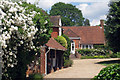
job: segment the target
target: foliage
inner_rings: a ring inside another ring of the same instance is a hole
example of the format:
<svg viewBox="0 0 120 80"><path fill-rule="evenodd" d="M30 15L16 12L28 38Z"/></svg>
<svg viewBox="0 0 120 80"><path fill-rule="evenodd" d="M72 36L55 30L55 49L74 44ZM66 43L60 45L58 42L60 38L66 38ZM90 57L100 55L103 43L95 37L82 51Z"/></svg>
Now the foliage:
<svg viewBox="0 0 120 80"><path fill-rule="evenodd" d="M101 70L99 74L98 75L94 77L95 78L91 80L120 80L120 64L114 64L116 65L112 65L105 68Z"/></svg>
<svg viewBox="0 0 120 80"><path fill-rule="evenodd" d="M61 2L54 4L51 9L50 11L50 15L53 16L60 15L61 17L62 25L65 26L82 26L84 21L84 20L81 10L80 10L71 4L66 4L64 3Z"/></svg>
<svg viewBox="0 0 120 80"><path fill-rule="evenodd" d="M94 45L94 48L97 49L104 49L106 47L103 45Z"/></svg>
<svg viewBox="0 0 120 80"><path fill-rule="evenodd" d="M36 24L36 26L40 32L35 35L36 36L37 36L35 40L34 39L34 44L37 46L43 45L48 42L49 39L52 31L50 27L51 25L49 17L47 13L45 12L40 8L36 7L36 5L26 3L25 1L21 6L26 7L28 7L26 9L27 13L31 13L31 11L35 11L41 13L36 15L35 15L33 19L34 24ZM36 43L37 42L39 43Z"/></svg>
<svg viewBox="0 0 120 80"><path fill-rule="evenodd" d="M27 67L27 64L31 63L34 60L35 56L35 55L39 57L40 53L40 46L46 43L47 41L43 40L45 41L42 40L43 36L47 40L50 36L49 22L48 17L45 16L47 15L43 15L42 11L34 5L20 2L19 3L15 3L8 1L0 1L0 15L1 13L0 22L1 29L0 31L1 35L0 36L0 42L2 47L3 53L2 57L3 65L2 74L3 72L2 79L5 80L16 80L16 78L21 78L21 80L25 80Z"/></svg>
<svg viewBox="0 0 120 80"><path fill-rule="evenodd" d="M100 55L98 56L81 56L81 59L100 59L107 58L111 58L107 55Z"/></svg>
<svg viewBox="0 0 120 80"><path fill-rule="evenodd" d="M67 43L66 39L62 36L58 36L56 39L56 41L62 45L63 47L67 48Z"/></svg>
<svg viewBox="0 0 120 80"><path fill-rule="evenodd" d="M71 67L73 63L73 61L69 59L70 60L65 60L64 67Z"/></svg>
<svg viewBox="0 0 120 80"><path fill-rule="evenodd" d="M62 36L67 40L67 51L64 52L64 60L69 60L70 53L71 49L71 41L67 35L63 34Z"/></svg>
<svg viewBox="0 0 120 80"><path fill-rule="evenodd" d="M39 80L37 79L42 80L43 80L43 76L41 74L37 73L33 74L32 73L29 77L29 80Z"/></svg>
<svg viewBox="0 0 120 80"><path fill-rule="evenodd" d="M83 56L95 56L98 55L96 56L100 55L104 55L108 54L108 51L107 50L95 49L81 49L77 50L78 52L79 53Z"/></svg>
<svg viewBox="0 0 120 80"><path fill-rule="evenodd" d="M113 58L120 58L120 52L116 52L118 53L114 53L110 54L110 57Z"/></svg>
<svg viewBox="0 0 120 80"><path fill-rule="evenodd" d="M85 19L84 24L84 26L90 26L90 23L88 19Z"/></svg>
<svg viewBox="0 0 120 80"><path fill-rule="evenodd" d="M110 9L109 10L109 14L107 16L106 26L105 27L106 37L108 41L108 45L112 48L113 52L119 52L120 50L120 37L119 39L120 35L120 13L119 15L120 11L120 1L118 0L119 1L114 2L116 1L111 1L109 4Z"/></svg>
<svg viewBox="0 0 120 80"><path fill-rule="evenodd" d="M113 60L103 61L97 62L97 64L101 64L105 66L108 66L116 64L120 64L120 60L118 58L117 60Z"/></svg>

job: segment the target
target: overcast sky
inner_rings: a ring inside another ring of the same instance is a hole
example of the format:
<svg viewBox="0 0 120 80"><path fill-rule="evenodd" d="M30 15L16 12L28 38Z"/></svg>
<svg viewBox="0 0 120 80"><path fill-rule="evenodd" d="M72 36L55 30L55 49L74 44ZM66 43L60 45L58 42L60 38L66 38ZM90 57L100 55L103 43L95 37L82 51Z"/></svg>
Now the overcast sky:
<svg viewBox="0 0 120 80"><path fill-rule="evenodd" d="M106 15L108 14L108 10L109 10L108 4L110 0L26 0L29 2L34 3L34 1L39 1L39 2L38 6L43 9L48 11L52 8L50 7L56 3L60 2L69 3L74 5L79 9L81 10L84 17L85 18L89 19L90 20L90 24L94 26L99 24L100 23L100 19L106 19Z"/></svg>

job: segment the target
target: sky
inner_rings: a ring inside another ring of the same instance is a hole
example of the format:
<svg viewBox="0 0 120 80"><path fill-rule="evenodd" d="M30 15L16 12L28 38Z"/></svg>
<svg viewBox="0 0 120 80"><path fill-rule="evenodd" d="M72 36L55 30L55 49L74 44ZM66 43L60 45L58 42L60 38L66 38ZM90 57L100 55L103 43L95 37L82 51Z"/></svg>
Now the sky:
<svg viewBox="0 0 120 80"><path fill-rule="evenodd" d="M55 3L62 2L71 4L75 6L77 6L75 7L82 11L83 17L90 20L90 25L93 26L101 24L100 23L100 19L102 19L106 20L106 17L108 13L109 9L108 5L110 0L27 0L27 2L34 3L35 1L39 1L38 5L36 6L38 6L46 11L48 11L48 13L51 8L51 6L55 4Z"/></svg>

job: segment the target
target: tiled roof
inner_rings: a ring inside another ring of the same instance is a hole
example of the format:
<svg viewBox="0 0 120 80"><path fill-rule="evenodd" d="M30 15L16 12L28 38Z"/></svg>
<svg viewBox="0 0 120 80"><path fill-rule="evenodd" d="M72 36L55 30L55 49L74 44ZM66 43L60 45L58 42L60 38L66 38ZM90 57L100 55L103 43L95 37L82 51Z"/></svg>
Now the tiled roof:
<svg viewBox="0 0 120 80"><path fill-rule="evenodd" d="M41 10L44 15L45 15L49 16L46 11L45 12L42 8Z"/></svg>
<svg viewBox="0 0 120 80"><path fill-rule="evenodd" d="M46 43L46 47L47 46L54 49L61 50L65 51L67 49L60 44L53 38L49 38L51 39L47 42L49 43Z"/></svg>
<svg viewBox="0 0 120 80"><path fill-rule="evenodd" d="M77 34L76 36L79 36L81 40L80 41L81 44L104 44L105 42L104 29L99 26L81 26L77 27L73 26L74 27L66 26L61 27L64 29L64 33L69 37L73 37L76 35L72 36L70 31L70 34L68 34L67 30L68 32L68 28L69 29L73 31L73 32Z"/></svg>
<svg viewBox="0 0 120 80"><path fill-rule="evenodd" d="M50 16L50 20L53 24L54 27L60 27L59 23L59 19L62 17L59 16Z"/></svg>
<svg viewBox="0 0 120 80"><path fill-rule="evenodd" d="M80 37L70 29L68 29L63 33L70 37Z"/></svg>

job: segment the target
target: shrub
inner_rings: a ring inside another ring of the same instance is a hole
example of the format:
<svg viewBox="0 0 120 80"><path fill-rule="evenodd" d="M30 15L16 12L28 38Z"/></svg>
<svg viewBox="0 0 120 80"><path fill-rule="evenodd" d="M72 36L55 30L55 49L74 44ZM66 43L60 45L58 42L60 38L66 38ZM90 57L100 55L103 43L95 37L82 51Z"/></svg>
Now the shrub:
<svg viewBox="0 0 120 80"><path fill-rule="evenodd" d="M64 67L71 67L73 63L73 61L69 59L70 60L65 60L64 65Z"/></svg>
<svg viewBox="0 0 120 80"><path fill-rule="evenodd" d="M109 58L109 56L104 55L106 56L101 55L99 56L82 56L81 59L97 59L97 58L101 59L105 58Z"/></svg>
<svg viewBox="0 0 120 80"><path fill-rule="evenodd" d="M117 58L117 54L114 53L109 55L111 56L109 57L113 58Z"/></svg>
<svg viewBox="0 0 120 80"><path fill-rule="evenodd" d="M114 64L116 65L112 65L105 68L101 70L99 74L92 79L93 80L120 80L120 64Z"/></svg>
<svg viewBox="0 0 120 80"><path fill-rule="evenodd" d="M79 53L83 56L90 56L101 55L105 55L109 52L107 50L97 49L80 49L76 51L78 51L78 53Z"/></svg>
<svg viewBox="0 0 120 80"><path fill-rule="evenodd" d="M120 52L117 52L117 58L120 58Z"/></svg>
<svg viewBox="0 0 120 80"><path fill-rule="evenodd" d="M56 39L56 41L66 48L67 48L67 43L66 39L62 36L58 36Z"/></svg>
<svg viewBox="0 0 120 80"><path fill-rule="evenodd" d="M94 45L94 48L97 49L104 49L106 47L103 45Z"/></svg>
<svg viewBox="0 0 120 80"><path fill-rule="evenodd" d="M67 40L67 51L64 52L64 60L69 60L70 53L71 49L71 41L67 35L63 34L62 36Z"/></svg>
<svg viewBox="0 0 120 80"><path fill-rule="evenodd" d="M120 52L116 52L118 53L114 53L110 54L110 57L113 58L120 58Z"/></svg>
<svg viewBox="0 0 120 80"><path fill-rule="evenodd" d="M43 76L41 74L37 73L33 74L32 73L29 77L29 80L43 80Z"/></svg>

